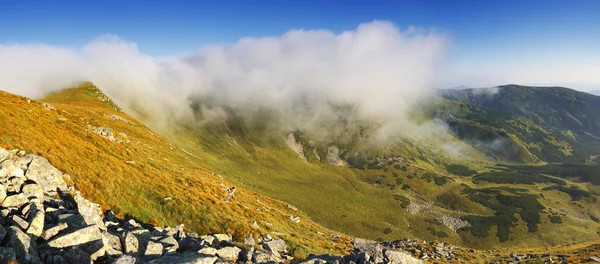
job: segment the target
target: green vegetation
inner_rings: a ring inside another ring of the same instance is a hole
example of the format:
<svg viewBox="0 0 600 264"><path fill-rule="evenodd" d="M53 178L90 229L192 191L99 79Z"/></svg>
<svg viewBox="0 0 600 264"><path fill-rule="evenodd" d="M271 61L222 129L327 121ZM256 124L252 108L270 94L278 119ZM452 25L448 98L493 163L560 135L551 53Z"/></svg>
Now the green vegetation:
<svg viewBox="0 0 600 264"><path fill-rule="evenodd" d="M492 171L479 174L473 177L473 180L478 180L496 183L513 184L523 184L546 183L552 183L560 185L566 185L566 182L563 180L543 175L526 174L522 174L518 172L514 171Z"/></svg>
<svg viewBox="0 0 600 264"><path fill-rule="evenodd" d="M469 176L473 175L477 173L477 171L469 169L467 166L457 164L454 164L446 166L446 169L451 173L460 176Z"/></svg>
<svg viewBox="0 0 600 264"><path fill-rule="evenodd" d="M543 191L546 191L557 190L564 193L569 194L569 195L573 201L578 201L582 199L591 197L592 196L590 192L583 190L573 186L569 187L565 186L551 186L543 189Z"/></svg>
<svg viewBox="0 0 600 264"><path fill-rule="evenodd" d="M504 189L491 188L475 189L467 187L462 191L473 201L483 205L495 211L494 216L475 216L473 215L463 216L463 219L469 222L472 226L462 229L480 238L485 238L489 236L489 231L492 226L497 226L497 235L500 241L508 241L510 234L510 229L518 220L514 215L518 213L527 224L528 232L536 232L540 223L540 214L544 208L537 199L538 196L531 194L503 193Z"/></svg>
<svg viewBox="0 0 600 264"><path fill-rule="evenodd" d="M561 217L557 215L550 215L549 218L551 223L559 224L563 223Z"/></svg>

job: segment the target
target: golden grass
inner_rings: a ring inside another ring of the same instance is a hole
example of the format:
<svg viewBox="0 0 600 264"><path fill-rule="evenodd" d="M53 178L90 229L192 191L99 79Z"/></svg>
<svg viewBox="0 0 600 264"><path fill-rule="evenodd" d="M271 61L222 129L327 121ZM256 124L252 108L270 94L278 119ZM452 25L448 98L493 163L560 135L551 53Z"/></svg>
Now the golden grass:
<svg viewBox="0 0 600 264"><path fill-rule="evenodd" d="M300 256L305 252L324 253L343 253L349 248L350 237L343 235L338 240L331 237L334 232L312 222L306 215L288 208L286 204L239 187L230 203L225 202L226 189L235 185L203 169L170 143L153 133L144 125L120 112L110 101L102 101L102 94L90 82L79 87L48 96L44 100L50 102L56 110L46 110L41 102L0 91L0 146L10 149L17 148L46 157L53 165L73 178L76 187L87 198L100 204L105 209L111 209L119 215L135 218L141 221L172 225L184 223L187 229L201 233L212 233L225 232L234 234L239 239L249 234L268 233L275 232L288 241ZM99 127L111 127L117 138L129 143L116 143L91 132L87 125ZM300 215L301 222L296 224L289 220L289 215ZM119 115L131 122L112 119L106 115ZM261 227L257 230L251 225L255 221ZM164 197L172 197L173 201L165 201ZM317 235L318 231L327 235Z"/></svg>

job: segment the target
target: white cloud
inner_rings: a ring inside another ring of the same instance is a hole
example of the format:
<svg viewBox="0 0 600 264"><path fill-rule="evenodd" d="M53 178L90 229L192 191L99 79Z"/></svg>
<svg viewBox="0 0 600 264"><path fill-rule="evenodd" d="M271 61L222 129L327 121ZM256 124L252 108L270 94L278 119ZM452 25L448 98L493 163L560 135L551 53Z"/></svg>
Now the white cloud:
<svg viewBox="0 0 600 264"><path fill-rule="evenodd" d="M404 32L388 22L377 21L359 25L356 29L336 34L326 30L292 30L279 37L243 38L234 44L206 47L193 54L175 57L157 58L141 53L135 43L127 42L115 36L104 36L76 50L44 45L0 45L0 89L19 94L35 97L61 89L77 81L90 80L127 110L134 102L159 119L188 118L192 116L191 102L203 102L204 115L222 116L224 107L233 107L250 114L262 109L269 109L286 117L287 126L294 128L305 126L317 120L322 121L331 118L330 105L350 104L355 106L356 118L378 118L382 120L400 120L415 101L428 94L438 61L442 58L447 39L440 34L411 28Z"/></svg>

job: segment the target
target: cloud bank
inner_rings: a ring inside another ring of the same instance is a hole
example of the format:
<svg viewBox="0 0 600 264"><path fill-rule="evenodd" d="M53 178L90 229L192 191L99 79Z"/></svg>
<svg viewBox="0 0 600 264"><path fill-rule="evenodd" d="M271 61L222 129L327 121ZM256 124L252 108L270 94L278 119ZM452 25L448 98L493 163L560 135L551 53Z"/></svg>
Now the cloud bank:
<svg viewBox="0 0 600 264"><path fill-rule="evenodd" d="M340 119L335 110L349 105L353 120L379 120L383 123L396 123L385 127L397 127L417 100L428 95L447 44L447 38L440 33L412 28L401 30L389 22L375 21L359 25L356 29L337 34L327 30L292 30L280 36L243 38L234 44L205 47L192 54L157 59L139 51L136 44L123 40L116 36L104 36L78 49L70 49L46 45L0 45L0 89L31 97L39 97L50 92L59 90L78 82L88 80L95 84L127 112L133 113L141 108L160 123L195 120L200 123L221 118L232 109L249 116L268 110L284 120L285 129L300 129Z"/></svg>

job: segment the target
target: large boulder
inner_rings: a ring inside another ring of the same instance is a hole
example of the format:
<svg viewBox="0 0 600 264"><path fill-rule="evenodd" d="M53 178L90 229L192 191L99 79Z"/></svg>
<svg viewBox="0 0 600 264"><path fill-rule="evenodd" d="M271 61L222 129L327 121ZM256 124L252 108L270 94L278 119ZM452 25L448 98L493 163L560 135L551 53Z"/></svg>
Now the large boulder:
<svg viewBox="0 0 600 264"><path fill-rule="evenodd" d="M375 241L358 238L354 238L353 244L354 248L363 253L365 253L369 256L371 256L372 260L370 261L373 261L377 263L382 261L383 259L383 248L380 244Z"/></svg>
<svg viewBox="0 0 600 264"><path fill-rule="evenodd" d="M79 193L75 193L73 197L77 204L77 208L79 213L84 218L85 222L89 225L96 225L102 230L106 230L106 227L101 217L102 213L101 207L97 204L91 202L82 197Z"/></svg>
<svg viewBox="0 0 600 264"><path fill-rule="evenodd" d="M32 236L32 238L36 239L42 235L44 227L45 215L43 206L39 206L35 204L31 204L32 208L30 209L29 216L29 226L27 230L27 233Z"/></svg>
<svg viewBox="0 0 600 264"><path fill-rule="evenodd" d="M285 242L281 239L276 239L278 240L273 240L265 242L261 244L263 248L264 249L273 253L274 254L278 254L287 253L287 246Z"/></svg>
<svg viewBox="0 0 600 264"><path fill-rule="evenodd" d="M8 228L6 240L6 245L14 250L18 263L25 264L42 264L38 256L38 249L37 245L30 237L17 227L12 226Z"/></svg>
<svg viewBox="0 0 600 264"><path fill-rule="evenodd" d="M387 260L387 263L394 264L419 264L424 262L420 260L416 258L415 258L410 254L409 253L395 250L389 250L389 249L385 251L385 256Z"/></svg>
<svg viewBox="0 0 600 264"><path fill-rule="evenodd" d="M67 190L67 186L62 176L63 174L49 163L46 159L38 156L34 156L25 174L26 178L35 182L43 188L45 192L50 193L55 193L58 189L66 191Z"/></svg>
<svg viewBox="0 0 600 264"><path fill-rule="evenodd" d="M98 240L102 240L102 235L99 228L94 225L80 229L76 230L70 233L64 234L56 237L49 241L48 242L48 246L55 248L63 248L67 247L80 245L88 243L94 241Z"/></svg>
<svg viewBox="0 0 600 264"><path fill-rule="evenodd" d="M146 247L146 249L144 255L144 259L148 261L151 260L159 258L162 254L163 250L163 247L161 243L157 243L150 241L149 241Z"/></svg>
<svg viewBox="0 0 600 264"><path fill-rule="evenodd" d="M217 249L216 255L223 259L234 262L236 262L239 257L241 251L242 250L236 247L231 246L229 247L224 247L218 250Z"/></svg>

